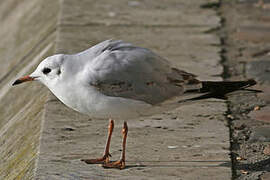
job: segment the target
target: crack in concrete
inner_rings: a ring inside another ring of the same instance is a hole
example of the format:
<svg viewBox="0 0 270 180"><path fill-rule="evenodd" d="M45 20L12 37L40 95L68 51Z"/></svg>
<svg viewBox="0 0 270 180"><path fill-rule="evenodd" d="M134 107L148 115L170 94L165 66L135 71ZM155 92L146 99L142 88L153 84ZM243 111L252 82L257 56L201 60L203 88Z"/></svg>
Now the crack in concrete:
<svg viewBox="0 0 270 180"><path fill-rule="evenodd" d="M229 78L230 76L229 72L229 68L226 64L227 60L227 55L226 57L227 52L225 46L226 46L227 36L226 32L224 32L224 28L226 25L226 20L224 17L220 8L222 5L222 0L219 0L217 4L216 2L213 6L208 7L210 6L203 7L206 8L212 8L216 10L217 14L221 19L219 28L211 29L205 33L216 33L220 38L220 49L221 47L220 56L221 60L220 63L223 67L223 72L221 75L222 78L225 79ZM233 134L232 123L230 118L228 118L228 115L231 114L230 109L228 102L226 102L227 108L227 110L224 116L227 121L228 125L230 142L230 151L231 165L232 175L232 179L235 179L236 175L236 166L235 168L236 161L236 157L233 153L233 143L235 143L233 140Z"/></svg>

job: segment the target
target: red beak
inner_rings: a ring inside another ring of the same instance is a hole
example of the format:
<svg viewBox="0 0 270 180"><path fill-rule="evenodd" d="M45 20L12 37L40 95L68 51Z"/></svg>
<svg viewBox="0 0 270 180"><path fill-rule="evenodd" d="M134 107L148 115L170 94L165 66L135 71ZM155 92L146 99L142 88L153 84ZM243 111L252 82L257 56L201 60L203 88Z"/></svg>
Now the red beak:
<svg viewBox="0 0 270 180"><path fill-rule="evenodd" d="M25 76L23 77L18 79L12 84L13 86L27 81L33 81L35 78L29 76Z"/></svg>

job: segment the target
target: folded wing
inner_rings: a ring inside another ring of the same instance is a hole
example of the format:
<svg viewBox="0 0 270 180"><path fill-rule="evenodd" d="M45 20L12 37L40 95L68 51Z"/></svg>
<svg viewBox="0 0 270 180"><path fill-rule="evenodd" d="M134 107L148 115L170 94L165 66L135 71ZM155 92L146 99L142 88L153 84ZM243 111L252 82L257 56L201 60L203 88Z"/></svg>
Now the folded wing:
<svg viewBox="0 0 270 180"><path fill-rule="evenodd" d="M127 98L143 101L152 104L156 104L175 96L183 94L186 90L199 89L201 88L201 83L197 80L196 80L194 75L178 69L172 68L166 60L147 49L134 46L130 44L120 41L116 41L108 40L110 41L105 41L93 47L95 51L95 58L88 63L86 67L91 80L88 84L96 88L102 93L108 96L111 96Z"/></svg>

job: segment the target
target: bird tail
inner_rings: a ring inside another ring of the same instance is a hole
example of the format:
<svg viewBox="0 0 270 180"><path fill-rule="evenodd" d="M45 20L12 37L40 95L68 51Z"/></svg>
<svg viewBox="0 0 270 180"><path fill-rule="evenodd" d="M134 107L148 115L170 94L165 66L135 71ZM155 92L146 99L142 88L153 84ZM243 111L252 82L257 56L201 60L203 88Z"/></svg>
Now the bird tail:
<svg viewBox="0 0 270 180"><path fill-rule="evenodd" d="M200 90L200 92L204 93L207 92L213 93L224 94L237 90L244 89L252 86L256 84L256 81L252 79L248 79L250 80L242 81L223 81L219 82L211 81L202 81L202 87Z"/></svg>

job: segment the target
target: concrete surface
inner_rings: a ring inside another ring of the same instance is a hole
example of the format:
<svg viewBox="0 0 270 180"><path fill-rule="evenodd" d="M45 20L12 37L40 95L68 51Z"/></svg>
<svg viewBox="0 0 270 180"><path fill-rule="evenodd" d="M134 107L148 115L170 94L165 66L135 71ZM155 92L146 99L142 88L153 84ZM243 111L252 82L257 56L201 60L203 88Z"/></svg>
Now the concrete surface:
<svg viewBox="0 0 270 180"><path fill-rule="evenodd" d="M28 74L44 56L55 53L72 53L81 51L105 39L121 39L150 49L165 57L176 67L198 75L200 80L223 80L220 76L223 71L220 54L220 38L214 33L208 33L220 27L220 19L215 10L200 7L210 1L204 0L193 0L185 1L171 0L166 2L153 0L145 1L134 1L122 0L113 2L84 0L80 1L65 0L59 1L18 1L0 2L1 14L0 20L8 25L11 20L11 27L0 31L0 35L4 40L0 47L0 53L4 58L0 61L7 65L1 69L1 101L0 132L1 152L0 175L2 179L127 179L231 179L231 169L229 131L224 114L227 110L226 104L223 100L209 99L179 104L179 108L169 111L165 111L150 117L127 120L129 125L129 134L127 142L127 169L121 171L104 169L96 165L86 165L79 159L100 156L103 151L108 120L99 120L84 116L69 109L57 100L51 94L47 97L48 90L35 83L22 85L11 89L10 84L19 75ZM117 121L112 141L111 152L115 161L120 154L121 136L120 132L123 121ZM4 43L10 43L7 50ZM13 8L15 11L6 11Z"/></svg>

